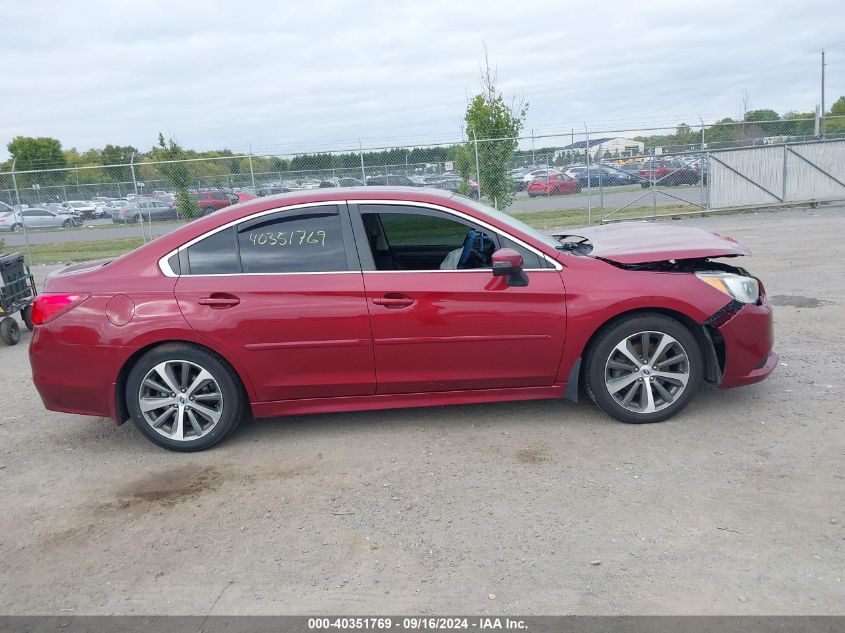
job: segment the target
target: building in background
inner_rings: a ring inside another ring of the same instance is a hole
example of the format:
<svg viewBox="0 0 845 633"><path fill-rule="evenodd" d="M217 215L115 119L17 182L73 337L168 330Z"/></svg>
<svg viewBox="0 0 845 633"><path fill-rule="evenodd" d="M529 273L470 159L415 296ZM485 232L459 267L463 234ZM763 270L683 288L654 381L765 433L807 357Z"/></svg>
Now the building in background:
<svg viewBox="0 0 845 633"><path fill-rule="evenodd" d="M586 140L573 143L562 148L555 153L555 160L565 157L585 156L588 150L592 160L597 158L599 151L605 157L622 157L640 155L644 152L644 143L636 140L620 137L603 137L605 138L590 139L588 144Z"/></svg>

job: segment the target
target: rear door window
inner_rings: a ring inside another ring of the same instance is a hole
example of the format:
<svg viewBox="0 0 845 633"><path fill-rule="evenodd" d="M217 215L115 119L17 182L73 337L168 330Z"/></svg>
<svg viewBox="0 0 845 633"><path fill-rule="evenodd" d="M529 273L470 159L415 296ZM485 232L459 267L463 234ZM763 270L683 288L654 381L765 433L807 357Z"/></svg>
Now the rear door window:
<svg viewBox="0 0 845 633"><path fill-rule="evenodd" d="M239 225L237 237L243 273L292 273L348 271L349 267L340 217L336 206L321 206L308 209L299 209L281 212L250 220Z"/></svg>

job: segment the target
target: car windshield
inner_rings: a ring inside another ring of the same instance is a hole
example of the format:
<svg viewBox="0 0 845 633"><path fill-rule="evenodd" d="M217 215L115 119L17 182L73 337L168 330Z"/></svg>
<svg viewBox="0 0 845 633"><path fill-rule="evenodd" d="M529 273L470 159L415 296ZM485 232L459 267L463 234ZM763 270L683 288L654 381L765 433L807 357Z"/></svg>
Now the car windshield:
<svg viewBox="0 0 845 633"><path fill-rule="evenodd" d="M525 223L509 215L483 203L468 197L457 194L453 197L459 198L463 203L476 209L498 220L507 226L514 228L534 238L552 248L558 248L559 242L554 238L541 232Z"/></svg>

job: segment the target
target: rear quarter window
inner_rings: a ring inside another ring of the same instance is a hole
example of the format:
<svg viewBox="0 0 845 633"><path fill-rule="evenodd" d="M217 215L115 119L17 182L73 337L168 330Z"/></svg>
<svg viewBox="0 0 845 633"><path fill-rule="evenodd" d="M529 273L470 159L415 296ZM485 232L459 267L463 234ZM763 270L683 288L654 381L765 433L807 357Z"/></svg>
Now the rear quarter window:
<svg viewBox="0 0 845 633"><path fill-rule="evenodd" d="M234 226L209 236L187 248L189 269L191 275L204 274L231 274L240 272L235 241Z"/></svg>

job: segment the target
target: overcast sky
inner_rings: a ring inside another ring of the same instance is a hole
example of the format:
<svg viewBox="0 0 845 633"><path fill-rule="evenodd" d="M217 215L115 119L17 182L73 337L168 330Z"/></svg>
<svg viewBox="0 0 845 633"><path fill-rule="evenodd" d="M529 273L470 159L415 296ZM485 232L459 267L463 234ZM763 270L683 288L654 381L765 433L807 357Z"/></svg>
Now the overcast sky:
<svg viewBox="0 0 845 633"><path fill-rule="evenodd" d="M81 150L114 142L149 150L160 130L171 133L186 147L283 152L310 149L341 149L353 146L420 143L458 139L467 98L478 89L484 42L504 93L531 103L526 128L547 131L580 128L633 128L738 115L746 92L750 108L811 111L820 100L820 48L828 47L828 105L845 91L845 1L687 1L517 2L454 0L326 2L220 1L67 2L0 0L0 159L7 158L6 145L14 135L51 136Z"/></svg>

